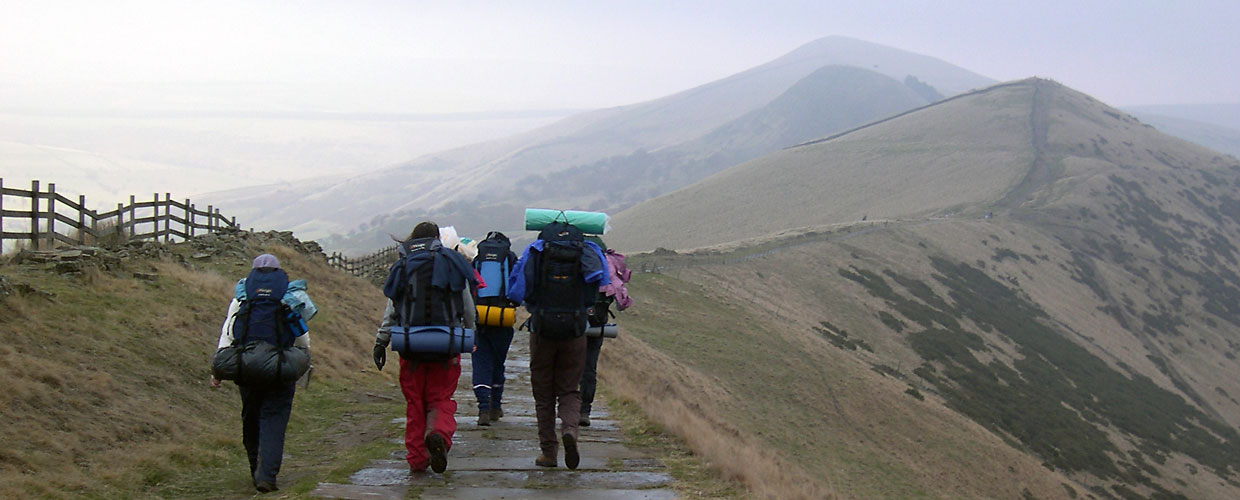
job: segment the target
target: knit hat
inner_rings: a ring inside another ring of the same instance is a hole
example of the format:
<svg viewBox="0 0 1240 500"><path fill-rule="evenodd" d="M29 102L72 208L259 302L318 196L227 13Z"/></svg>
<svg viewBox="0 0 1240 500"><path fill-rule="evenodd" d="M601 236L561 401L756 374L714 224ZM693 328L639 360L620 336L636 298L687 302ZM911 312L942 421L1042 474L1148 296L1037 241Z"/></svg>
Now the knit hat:
<svg viewBox="0 0 1240 500"><path fill-rule="evenodd" d="M262 268L269 268L278 269L280 266L278 259L274 255L268 254L262 254L255 258L251 267L255 269Z"/></svg>

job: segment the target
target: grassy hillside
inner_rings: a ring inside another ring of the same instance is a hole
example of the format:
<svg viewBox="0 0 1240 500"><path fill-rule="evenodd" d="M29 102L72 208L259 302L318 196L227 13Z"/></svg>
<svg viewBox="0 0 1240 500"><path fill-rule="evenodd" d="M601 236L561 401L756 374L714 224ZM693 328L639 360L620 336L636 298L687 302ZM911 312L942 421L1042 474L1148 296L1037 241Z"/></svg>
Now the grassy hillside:
<svg viewBox="0 0 1240 500"><path fill-rule="evenodd" d="M700 247L772 234L780 230L862 220L951 214L966 206L978 206L1000 198L1020 182L1033 158L1029 116L1033 93L1032 85L1006 85L963 98L947 101L828 141L784 150L723 171L692 186L643 203L617 215L609 242L619 248L650 250L661 246L678 249Z"/></svg>
<svg viewBox="0 0 1240 500"><path fill-rule="evenodd" d="M114 252L74 274L57 274L53 264L9 262L0 266L4 285L0 300L0 384L6 388L0 395L0 498L143 498L204 497L230 491L242 494L253 490L245 475L245 456L240 442L239 399L232 382L217 390L208 389L209 364L236 278L246 275L251 257L266 250L276 254L291 277L309 279L310 293L322 312L310 322L314 368L309 390L298 390L283 482L287 490L309 471L325 474L351 457L370 425L339 418L347 410L365 415L377 401L364 397L364 391L386 390L387 379L366 371L374 325L381 313L382 296L373 285L325 267L321 255L303 254L278 239L256 236L163 247L153 244L128 247L129 258L119 259ZM367 439L382 439L383 426Z"/></svg>
<svg viewBox="0 0 1240 500"><path fill-rule="evenodd" d="M602 360L606 383L636 400L686 438L695 451L711 459L716 466L746 481L760 496L770 498L1018 498L1030 493L1036 498L1057 498L1071 480L1042 468L1038 461L1006 445L1002 439L954 412L932 394L918 391L898 359L890 359L878 336L854 332L850 316L868 317L867 311L852 308L851 297L784 288L785 280L809 266L783 271L772 262L761 260L735 267L688 269L675 275L640 274L631 287L639 302L632 312L621 316L625 336L609 346ZM742 272L745 279L731 280L723 275Z"/></svg>
<svg viewBox="0 0 1240 500"><path fill-rule="evenodd" d="M1158 358L1107 317L1107 304L1095 298L1072 246L1018 222L990 220L876 225L777 242L773 253L745 260L751 250L694 257L638 256L634 262L678 266L657 274L639 274L631 286L640 303L620 318L625 334L604 356L608 384L618 385L684 435L694 448L769 496L814 498L825 490L846 498L1086 498L1233 498L1240 490L1234 419L1240 407L1199 407L1160 371L1187 357L1234 381L1240 366L1212 347L1181 344L1170 358ZM1180 329L1207 344L1229 336L1230 328L1189 313ZM755 463L777 464L778 474L755 467ZM1158 327L1153 319L1129 328ZM812 477L817 491L799 487ZM1189 386L1205 382L1192 374Z"/></svg>

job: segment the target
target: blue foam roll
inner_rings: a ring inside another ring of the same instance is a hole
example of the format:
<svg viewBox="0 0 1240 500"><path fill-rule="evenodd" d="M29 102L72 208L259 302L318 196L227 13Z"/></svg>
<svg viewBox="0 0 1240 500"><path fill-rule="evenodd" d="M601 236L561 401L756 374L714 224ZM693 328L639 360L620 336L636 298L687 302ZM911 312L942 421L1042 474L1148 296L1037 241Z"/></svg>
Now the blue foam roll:
<svg viewBox="0 0 1240 500"><path fill-rule="evenodd" d="M475 340L473 330L460 327L436 326L419 326L401 327L397 326L389 328L392 349L399 352L414 353L459 354L473 351Z"/></svg>

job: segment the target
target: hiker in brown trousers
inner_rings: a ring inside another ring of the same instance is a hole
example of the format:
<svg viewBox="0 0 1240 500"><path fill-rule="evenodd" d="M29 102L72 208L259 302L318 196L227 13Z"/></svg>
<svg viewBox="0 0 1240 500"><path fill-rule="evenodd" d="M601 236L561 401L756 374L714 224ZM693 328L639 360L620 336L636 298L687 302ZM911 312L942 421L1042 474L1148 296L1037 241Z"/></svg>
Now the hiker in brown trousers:
<svg viewBox="0 0 1240 500"><path fill-rule="evenodd" d="M579 466L578 438L581 398L579 386L585 362L587 311L594 301L600 286L608 284L608 269L601 250L596 244L584 240L580 229L566 223L553 222L542 229L538 238L526 248L513 270L507 292L508 299L524 304L530 314L531 382L539 431L540 456L535 459L536 466L556 467L559 441L563 440L565 464L570 470ZM561 422L559 440L554 426L557 412Z"/></svg>

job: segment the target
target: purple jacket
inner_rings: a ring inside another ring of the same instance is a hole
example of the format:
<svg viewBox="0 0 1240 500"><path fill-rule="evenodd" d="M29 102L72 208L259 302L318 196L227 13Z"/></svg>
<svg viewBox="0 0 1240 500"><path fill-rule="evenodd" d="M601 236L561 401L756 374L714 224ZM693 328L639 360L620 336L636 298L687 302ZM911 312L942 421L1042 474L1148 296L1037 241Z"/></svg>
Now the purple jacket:
<svg viewBox="0 0 1240 500"><path fill-rule="evenodd" d="M633 300L628 294L625 284L630 280L631 272L627 267L624 255L609 248L604 255L609 272L609 283L600 286L600 292L610 297L614 297L619 310L623 311L632 305Z"/></svg>

